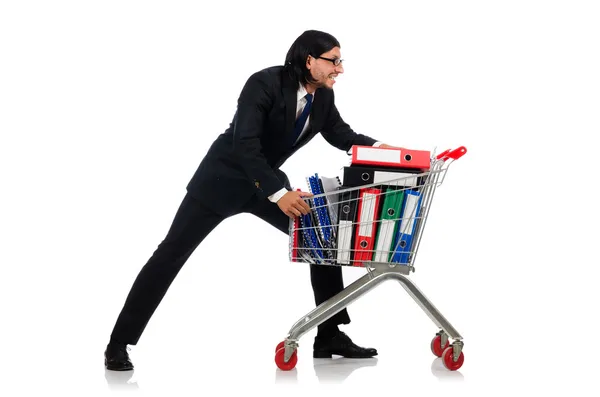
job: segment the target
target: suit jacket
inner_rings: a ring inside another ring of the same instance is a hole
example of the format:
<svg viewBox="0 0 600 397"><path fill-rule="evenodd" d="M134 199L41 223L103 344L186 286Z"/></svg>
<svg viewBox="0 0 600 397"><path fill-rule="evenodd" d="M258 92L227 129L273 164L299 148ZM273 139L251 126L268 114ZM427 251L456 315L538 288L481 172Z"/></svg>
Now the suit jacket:
<svg viewBox="0 0 600 397"><path fill-rule="evenodd" d="M187 189L190 194L218 213L225 215L233 214L255 195L260 199L264 199L285 187L291 190L288 178L279 168L289 157L306 144L319 132L328 143L346 152L353 145L373 145L377 140L355 132L342 119L335 105L333 90L319 88L315 94L310 115L310 128L294 147L292 139L296 114L298 86L288 75L282 66L274 66L259 71L250 76L243 88L238 100L237 108L229 127L213 143L188 184Z"/></svg>

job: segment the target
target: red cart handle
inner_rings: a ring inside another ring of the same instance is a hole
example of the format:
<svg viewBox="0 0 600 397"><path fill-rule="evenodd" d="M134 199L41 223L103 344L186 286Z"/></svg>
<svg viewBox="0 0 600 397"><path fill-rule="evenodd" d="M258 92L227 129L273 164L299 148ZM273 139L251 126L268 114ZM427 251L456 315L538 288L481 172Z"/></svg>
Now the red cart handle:
<svg viewBox="0 0 600 397"><path fill-rule="evenodd" d="M438 155L437 154L437 159L441 159L445 161L449 158L456 160L463 156L467 151L466 147L462 146L458 148L453 150L448 149Z"/></svg>
<svg viewBox="0 0 600 397"><path fill-rule="evenodd" d="M436 159L438 159L438 160L445 156L446 154L450 152L450 149L448 149L446 150L441 153L437 155Z"/></svg>

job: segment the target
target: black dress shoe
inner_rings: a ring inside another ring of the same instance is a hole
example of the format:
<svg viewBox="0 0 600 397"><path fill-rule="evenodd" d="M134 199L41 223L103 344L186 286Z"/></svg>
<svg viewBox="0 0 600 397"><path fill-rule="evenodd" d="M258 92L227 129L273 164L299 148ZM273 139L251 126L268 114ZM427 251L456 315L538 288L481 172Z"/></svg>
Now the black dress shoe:
<svg viewBox="0 0 600 397"><path fill-rule="evenodd" d="M356 345L352 341L346 334L340 331L336 336L328 339L315 338L313 356L315 358L330 358L334 355L339 355L348 358L369 358L378 354L376 349L372 348L364 348Z"/></svg>
<svg viewBox="0 0 600 397"><path fill-rule="evenodd" d="M129 358L127 345L121 344L116 344L108 343L105 353L105 363L106 369L116 371L124 371L131 370L134 368L132 363Z"/></svg>

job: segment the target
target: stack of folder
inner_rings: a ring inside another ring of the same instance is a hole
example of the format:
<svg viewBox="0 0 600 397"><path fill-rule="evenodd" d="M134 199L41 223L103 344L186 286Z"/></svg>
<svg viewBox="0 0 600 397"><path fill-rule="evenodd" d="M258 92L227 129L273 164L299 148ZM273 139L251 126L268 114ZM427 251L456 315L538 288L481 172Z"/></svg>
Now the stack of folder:
<svg viewBox="0 0 600 397"><path fill-rule="evenodd" d="M337 253L337 237L338 221L337 190L342 186L339 177L325 177L315 174L306 178L308 191L315 196L307 200L309 206L311 210L308 214L299 216L294 220L293 233L293 249L292 260L301 261L320 264L335 264Z"/></svg>
<svg viewBox="0 0 600 397"><path fill-rule="evenodd" d="M385 149L363 146L354 146L351 153L352 157L350 165L343 168L343 181L340 202L340 217L337 248L338 252L338 262L345 265L364 266L366 261L379 262L392 262L406 264L410 262L413 237L417 223L422 195L421 188L425 182L424 173L430 169L431 160L430 152L401 149Z"/></svg>
<svg viewBox="0 0 600 397"><path fill-rule="evenodd" d="M409 264L411 259L413 238L418 223L424 186L431 161L429 152L401 149L383 149L370 147L356 146L352 148L352 160L348 166L343 167L343 184L339 177L329 178L315 174L306 179L309 192L318 197L306 199L312 211L295 219L293 230L293 248L292 260L312 263L354 266L365 266L367 262L375 262Z"/></svg>

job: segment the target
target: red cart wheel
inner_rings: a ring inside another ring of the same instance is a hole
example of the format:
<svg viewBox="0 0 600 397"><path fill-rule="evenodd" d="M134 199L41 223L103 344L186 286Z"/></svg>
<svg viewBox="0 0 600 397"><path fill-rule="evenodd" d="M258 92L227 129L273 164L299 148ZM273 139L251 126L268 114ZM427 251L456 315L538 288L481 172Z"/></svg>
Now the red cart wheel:
<svg viewBox="0 0 600 397"><path fill-rule="evenodd" d="M284 371L288 371L293 369L296 365L297 361L297 350L293 352L292 356L291 356L289 361L288 362L284 362L285 350L283 347L276 352L275 358L275 362L278 368Z"/></svg>
<svg viewBox="0 0 600 397"><path fill-rule="evenodd" d="M276 352L280 349L284 347L285 341L283 341L279 343L276 348L275 351Z"/></svg>
<svg viewBox="0 0 600 397"><path fill-rule="evenodd" d="M463 364L464 360L464 356L462 350L456 362L453 359L453 347L451 346L445 349L442 355L442 359L444 366L448 369L452 371L458 370Z"/></svg>
<svg viewBox="0 0 600 397"><path fill-rule="evenodd" d="M434 355L441 358L444 351L449 345L449 340L447 340L445 346L441 346L441 337L440 335L436 335L433 339L431 343L431 350Z"/></svg>

